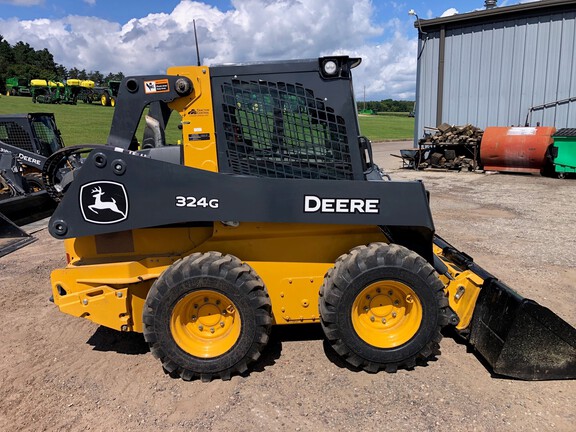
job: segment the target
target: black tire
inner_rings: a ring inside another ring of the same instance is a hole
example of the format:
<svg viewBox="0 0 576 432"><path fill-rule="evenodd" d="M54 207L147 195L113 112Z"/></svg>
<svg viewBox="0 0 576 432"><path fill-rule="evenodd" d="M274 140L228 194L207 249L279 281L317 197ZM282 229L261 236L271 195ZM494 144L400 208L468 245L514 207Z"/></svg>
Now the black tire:
<svg viewBox="0 0 576 432"><path fill-rule="evenodd" d="M206 382L218 377L227 381L233 373L246 373L249 365L257 360L268 341L272 322L271 303L262 281L250 267L232 255L223 255L217 252L195 253L176 262L163 273L152 286L147 296L143 314L144 335L153 355L161 361L166 371L185 380L199 378ZM211 337L205 330L220 338L219 331L230 341L230 347L213 355L208 344L201 358L194 347L201 345ZM213 298L229 300L233 307L222 310L226 301L220 303ZM197 304L194 296L201 296L206 303ZM230 333L229 327L238 334ZM204 329L205 324L213 327Z"/></svg>
<svg viewBox="0 0 576 432"><path fill-rule="evenodd" d="M43 182L41 173L30 173L25 175L24 174L24 179L27 185L28 190L30 193L35 192L42 190L46 189L45 188L44 182Z"/></svg>
<svg viewBox="0 0 576 432"><path fill-rule="evenodd" d="M339 258L333 268L328 271L320 291L319 305L322 328L331 346L352 366L371 372L376 372L383 369L394 373L399 368L411 368L437 354L441 338L441 328L448 323L448 300L445 295L443 285L432 266L419 255L399 245L382 243L373 243L367 246L359 246Z"/></svg>
<svg viewBox="0 0 576 432"><path fill-rule="evenodd" d="M110 104L110 99L108 94L107 93L103 93L100 98L101 105L104 106L109 106Z"/></svg>

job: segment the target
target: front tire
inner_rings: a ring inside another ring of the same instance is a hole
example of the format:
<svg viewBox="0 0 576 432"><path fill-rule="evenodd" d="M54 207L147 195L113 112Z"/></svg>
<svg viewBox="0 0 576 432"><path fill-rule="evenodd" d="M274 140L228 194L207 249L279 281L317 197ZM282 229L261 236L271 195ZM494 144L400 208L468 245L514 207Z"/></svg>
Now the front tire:
<svg viewBox="0 0 576 432"><path fill-rule="evenodd" d="M424 361L435 354L442 337L440 330L447 322L448 301L444 292L444 287L431 265L417 254L399 245L382 243L374 243L367 246L361 246L340 257L333 268L328 272L320 292L319 304L322 328L329 342L337 353L353 366L373 373L382 369L393 373L399 368L413 368L418 361Z"/></svg>
<svg viewBox="0 0 576 432"><path fill-rule="evenodd" d="M235 257L214 252L193 254L178 261L165 271L152 286L148 294L143 314L144 336L154 356L160 360L167 371L187 381L197 377L207 382L216 377L227 380L235 373L244 373L250 364L257 360L268 341L271 325L271 303L262 281L250 267Z"/></svg>

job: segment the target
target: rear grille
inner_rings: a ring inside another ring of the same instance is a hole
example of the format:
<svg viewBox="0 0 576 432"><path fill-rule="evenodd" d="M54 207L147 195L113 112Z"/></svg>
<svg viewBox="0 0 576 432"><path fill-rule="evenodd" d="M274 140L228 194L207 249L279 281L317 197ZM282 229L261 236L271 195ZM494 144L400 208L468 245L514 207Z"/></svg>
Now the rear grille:
<svg viewBox="0 0 576 432"><path fill-rule="evenodd" d="M336 115L331 107L327 106L322 99L315 97L313 91L298 84L289 84L281 82L247 81L235 79L222 85L223 101L224 125L228 161L233 172L239 174L283 178L336 179L352 179L352 169L346 127L343 117Z"/></svg>
<svg viewBox="0 0 576 432"><path fill-rule="evenodd" d="M32 152L34 151L32 143L28 134L21 126L13 122L0 122L0 140L10 145L20 148L20 149Z"/></svg>

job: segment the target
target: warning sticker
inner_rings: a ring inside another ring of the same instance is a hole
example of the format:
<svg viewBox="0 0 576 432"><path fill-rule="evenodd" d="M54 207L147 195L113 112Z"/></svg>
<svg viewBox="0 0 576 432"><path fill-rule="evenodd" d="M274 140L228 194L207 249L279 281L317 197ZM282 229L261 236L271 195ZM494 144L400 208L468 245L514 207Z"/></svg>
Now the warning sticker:
<svg viewBox="0 0 576 432"><path fill-rule="evenodd" d="M537 131L538 130L534 127L512 127L508 130L507 135L511 136L512 135L536 135Z"/></svg>
<svg viewBox="0 0 576 432"><path fill-rule="evenodd" d="M210 138L210 134L208 133L200 133L198 134L189 134L188 137L189 141L198 141L209 140Z"/></svg>
<svg viewBox="0 0 576 432"><path fill-rule="evenodd" d="M169 92L169 83L167 79L159 79L161 80L146 81L144 82L145 92L146 94L155 93Z"/></svg>

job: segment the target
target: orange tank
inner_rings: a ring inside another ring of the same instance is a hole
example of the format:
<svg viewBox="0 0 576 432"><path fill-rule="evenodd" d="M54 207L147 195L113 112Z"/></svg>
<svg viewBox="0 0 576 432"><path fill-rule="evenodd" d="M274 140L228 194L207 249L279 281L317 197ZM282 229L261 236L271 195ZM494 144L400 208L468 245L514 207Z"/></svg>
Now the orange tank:
<svg viewBox="0 0 576 432"><path fill-rule="evenodd" d="M487 127L483 135L480 148L480 157L484 170L535 173L541 173L546 163L546 153L548 148L553 142L552 136L557 129L553 127Z"/></svg>

